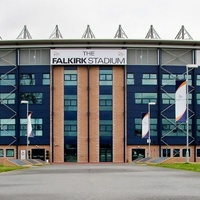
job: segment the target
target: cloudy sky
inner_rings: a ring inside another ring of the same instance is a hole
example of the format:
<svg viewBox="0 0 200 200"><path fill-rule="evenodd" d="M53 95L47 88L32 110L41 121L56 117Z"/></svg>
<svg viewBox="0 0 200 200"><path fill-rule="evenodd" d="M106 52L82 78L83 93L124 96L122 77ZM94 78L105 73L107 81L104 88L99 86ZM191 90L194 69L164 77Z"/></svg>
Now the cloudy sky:
<svg viewBox="0 0 200 200"><path fill-rule="evenodd" d="M194 40L200 40L200 0L1 0L0 25L0 35L4 40L16 39L23 28L26 25L33 39L48 39L57 24L64 38L69 39L80 39L89 24L96 38L113 38L120 24L127 35L129 39L144 39L151 25L152 25L162 39L174 39L183 24Z"/></svg>

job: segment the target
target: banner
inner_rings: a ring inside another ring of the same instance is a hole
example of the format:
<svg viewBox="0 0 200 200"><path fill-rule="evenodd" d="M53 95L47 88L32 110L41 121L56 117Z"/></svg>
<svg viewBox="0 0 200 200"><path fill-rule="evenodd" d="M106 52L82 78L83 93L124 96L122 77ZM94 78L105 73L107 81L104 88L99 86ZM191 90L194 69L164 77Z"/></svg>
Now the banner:
<svg viewBox="0 0 200 200"><path fill-rule="evenodd" d="M31 120L32 112L29 112L28 115L27 130L27 137L33 137L32 130L32 125Z"/></svg>
<svg viewBox="0 0 200 200"><path fill-rule="evenodd" d="M50 63L52 65L77 65L81 66L86 65L125 65L127 64L127 50L123 49L114 49L110 50L106 49L91 49L93 50L83 49L72 50L66 49L53 49L51 50Z"/></svg>
<svg viewBox="0 0 200 200"><path fill-rule="evenodd" d="M175 102L175 116L176 122L186 122L187 115L186 110L187 109L186 106L187 102L186 101L186 87L187 83L186 80L178 80L177 82L176 80L176 85Z"/></svg>
<svg viewBox="0 0 200 200"><path fill-rule="evenodd" d="M149 138L149 113L142 113L142 138Z"/></svg>

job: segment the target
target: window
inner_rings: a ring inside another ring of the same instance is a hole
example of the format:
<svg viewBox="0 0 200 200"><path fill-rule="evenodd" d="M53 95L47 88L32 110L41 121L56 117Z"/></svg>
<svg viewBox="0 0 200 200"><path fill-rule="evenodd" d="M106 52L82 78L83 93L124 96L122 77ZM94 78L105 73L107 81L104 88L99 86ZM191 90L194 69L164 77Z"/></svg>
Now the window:
<svg viewBox="0 0 200 200"><path fill-rule="evenodd" d="M180 149L173 149L173 157L180 157Z"/></svg>
<svg viewBox="0 0 200 200"><path fill-rule="evenodd" d="M14 149L6 149L6 157L14 157Z"/></svg>
<svg viewBox="0 0 200 200"><path fill-rule="evenodd" d="M100 85L112 85L113 75L112 74L112 70L104 70L100 69L100 73L99 77Z"/></svg>
<svg viewBox="0 0 200 200"><path fill-rule="evenodd" d="M64 79L64 85L77 85L77 70L65 70Z"/></svg>
<svg viewBox="0 0 200 200"><path fill-rule="evenodd" d="M0 66L16 66L16 59L17 61L16 56L16 51L18 50L14 49L1 49L0 52Z"/></svg>
<svg viewBox="0 0 200 200"><path fill-rule="evenodd" d="M162 103L165 104L175 104L175 94L173 93L162 93Z"/></svg>
<svg viewBox="0 0 200 200"><path fill-rule="evenodd" d="M182 152L182 156L185 157L186 157L186 155L187 149L183 149ZM189 155L190 158L190 149L188 149Z"/></svg>
<svg viewBox="0 0 200 200"><path fill-rule="evenodd" d="M35 85L35 74L28 73L30 74L21 74L20 77L20 85Z"/></svg>
<svg viewBox="0 0 200 200"><path fill-rule="evenodd" d="M50 74L43 74L43 81L42 79L43 85L50 85Z"/></svg>
<svg viewBox="0 0 200 200"><path fill-rule="evenodd" d="M0 149L0 157L4 157L4 150L2 149Z"/></svg>
<svg viewBox="0 0 200 200"><path fill-rule="evenodd" d="M100 95L99 103L100 109L100 111L111 111L112 109L112 95Z"/></svg>
<svg viewBox="0 0 200 200"><path fill-rule="evenodd" d="M199 86L200 86L200 75L197 75L196 81L196 85Z"/></svg>
<svg viewBox="0 0 200 200"><path fill-rule="evenodd" d="M197 149L197 157L200 157L200 149Z"/></svg>
<svg viewBox="0 0 200 200"><path fill-rule="evenodd" d="M66 144L64 147L64 162L77 162L77 154L78 156L77 151L77 144Z"/></svg>
<svg viewBox="0 0 200 200"><path fill-rule="evenodd" d="M179 65L184 66L188 63L192 63L193 58L192 54L193 54L191 49L187 50L189 49L162 49L162 64L164 65L181 66Z"/></svg>
<svg viewBox="0 0 200 200"><path fill-rule="evenodd" d="M128 73L127 76L127 85L134 85L134 74Z"/></svg>
<svg viewBox="0 0 200 200"><path fill-rule="evenodd" d="M135 135L138 136L142 137L142 119L140 118L135 118ZM157 119L153 118L149 119L151 120L150 123L150 130L151 136L157 136Z"/></svg>
<svg viewBox="0 0 200 200"><path fill-rule="evenodd" d="M99 130L100 128L99 132L100 130L100 136L112 136L112 120L100 120L100 125Z"/></svg>
<svg viewBox="0 0 200 200"><path fill-rule="evenodd" d="M15 136L15 119L0 119L0 136Z"/></svg>
<svg viewBox="0 0 200 200"><path fill-rule="evenodd" d="M1 74L0 77L0 84L1 86L5 86L8 85L6 86L10 85L13 86L11 85L16 85L15 74Z"/></svg>
<svg viewBox="0 0 200 200"><path fill-rule="evenodd" d="M142 119L140 118L135 118L135 135L141 137L142 137Z"/></svg>
<svg viewBox="0 0 200 200"><path fill-rule="evenodd" d="M200 136L200 119L197 119L197 136Z"/></svg>
<svg viewBox="0 0 200 200"><path fill-rule="evenodd" d="M136 48L138 49L129 49L128 52L128 65L157 65L158 61L158 56L157 49L149 49L141 48L143 49Z"/></svg>
<svg viewBox="0 0 200 200"><path fill-rule="evenodd" d="M157 74L143 74L142 83L144 85L157 85Z"/></svg>
<svg viewBox="0 0 200 200"><path fill-rule="evenodd" d="M186 80L186 78L187 78L185 74L162 74L162 85L174 85L176 84L176 80ZM188 75L188 84L191 85L191 75Z"/></svg>
<svg viewBox="0 0 200 200"><path fill-rule="evenodd" d="M65 120L64 123L64 136L77 136L77 121L75 120Z"/></svg>
<svg viewBox="0 0 200 200"><path fill-rule="evenodd" d="M50 56L49 49L43 49L39 48L41 49L20 49L20 57L19 62L20 60L20 65L49 65L50 63Z"/></svg>
<svg viewBox="0 0 200 200"><path fill-rule="evenodd" d="M21 93L20 95L20 99L22 100L26 100L31 104L42 104L43 94L41 93Z"/></svg>
<svg viewBox="0 0 200 200"><path fill-rule="evenodd" d="M135 93L135 103L138 104L148 104L150 102L156 102L157 100L157 93Z"/></svg>
<svg viewBox="0 0 200 200"><path fill-rule="evenodd" d="M16 97L15 93L0 93L0 100L1 104L15 104L15 101Z"/></svg>
<svg viewBox="0 0 200 200"><path fill-rule="evenodd" d="M65 95L64 98L64 103L65 111L76 111L77 109L77 95Z"/></svg>
<svg viewBox="0 0 200 200"><path fill-rule="evenodd" d="M176 76L172 74L163 74L162 77L162 85L175 85Z"/></svg>
<svg viewBox="0 0 200 200"><path fill-rule="evenodd" d="M43 136L43 120L40 118L33 118L31 119L32 127L32 131L34 136ZM20 119L20 136L27 136L27 119Z"/></svg>
<svg viewBox="0 0 200 200"><path fill-rule="evenodd" d="M197 97L197 103L199 106L200 102L200 94L197 94L196 99ZM191 101L190 100L190 102L191 102Z"/></svg>
<svg viewBox="0 0 200 200"><path fill-rule="evenodd" d="M166 146L166 149L162 149L163 158L164 157L171 157L171 149L168 149Z"/></svg>
<svg viewBox="0 0 200 200"><path fill-rule="evenodd" d="M184 136L185 138L186 134L186 124L184 123L178 124L176 123L174 118L172 119L173 118L170 118L166 119L162 119L162 135L173 136ZM192 122L190 118L189 123L189 132L191 132L191 126L192 128L191 124Z"/></svg>

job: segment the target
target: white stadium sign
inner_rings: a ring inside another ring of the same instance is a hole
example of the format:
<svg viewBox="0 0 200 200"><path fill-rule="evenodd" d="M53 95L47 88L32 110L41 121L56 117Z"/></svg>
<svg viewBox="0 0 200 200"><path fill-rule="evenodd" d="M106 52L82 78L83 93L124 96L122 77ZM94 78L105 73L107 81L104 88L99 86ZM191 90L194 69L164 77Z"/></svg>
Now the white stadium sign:
<svg viewBox="0 0 200 200"><path fill-rule="evenodd" d="M127 63L127 52L128 51L119 49L109 50L79 50L74 50L58 49L55 49L51 50L51 62L50 60L51 65L126 65Z"/></svg>

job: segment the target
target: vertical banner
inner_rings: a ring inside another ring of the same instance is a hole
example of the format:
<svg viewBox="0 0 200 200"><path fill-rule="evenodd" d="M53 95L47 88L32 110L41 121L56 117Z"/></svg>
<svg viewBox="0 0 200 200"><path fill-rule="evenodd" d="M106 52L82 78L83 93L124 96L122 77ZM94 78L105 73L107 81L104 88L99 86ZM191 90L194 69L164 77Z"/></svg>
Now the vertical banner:
<svg viewBox="0 0 200 200"><path fill-rule="evenodd" d="M28 113L28 117L27 130L27 137L33 137L32 131L32 127L31 118L32 112L30 112Z"/></svg>
<svg viewBox="0 0 200 200"><path fill-rule="evenodd" d="M142 113L142 138L149 138L149 113Z"/></svg>
<svg viewBox="0 0 200 200"><path fill-rule="evenodd" d="M186 110L186 82L187 84L186 80L178 80L177 82L176 80L176 85L175 102L175 116L176 122L186 122L187 115Z"/></svg>

